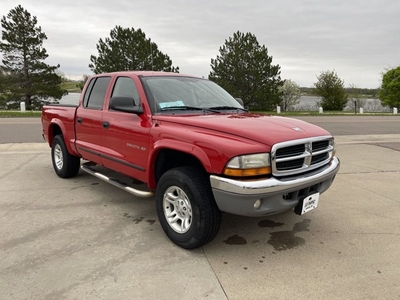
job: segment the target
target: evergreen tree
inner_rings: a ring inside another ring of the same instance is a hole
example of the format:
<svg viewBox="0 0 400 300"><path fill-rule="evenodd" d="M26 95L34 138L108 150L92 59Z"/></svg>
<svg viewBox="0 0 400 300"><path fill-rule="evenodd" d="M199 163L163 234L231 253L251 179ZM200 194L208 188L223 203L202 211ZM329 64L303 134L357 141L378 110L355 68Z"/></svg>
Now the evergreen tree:
<svg viewBox="0 0 400 300"><path fill-rule="evenodd" d="M272 65L272 56L268 56L268 50L264 45L260 45L255 35L248 33L245 34L237 31L225 43L219 50L220 54L216 59L211 59L211 66L212 70L209 75L209 79L217 83L235 97L239 97L244 101L245 107L255 110L273 110L275 106L281 102L281 93L279 88L283 83L280 77L280 65Z"/></svg>
<svg viewBox="0 0 400 300"><path fill-rule="evenodd" d="M4 92L7 101L14 101L18 104L21 101L25 101L28 109L36 108L40 108L39 103L51 97L59 100L66 92L60 88L61 78L56 72L60 65L54 66L47 65L44 61L48 56L46 49L43 46L43 42L47 37L39 25L37 27L37 17L32 15L19 4L6 15L1 18L2 34L2 40L0 43L0 50L3 54L2 67L3 72L7 89Z"/></svg>
<svg viewBox="0 0 400 300"><path fill-rule="evenodd" d="M395 108L400 108L400 66L389 70L383 74L382 80L382 84L381 88L379 92L379 97L382 104L388 106L392 108L397 107Z"/></svg>
<svg viewBox="0 0 400 300"><path fill-rule="evenodd" d="M6 79L7 79L5 74L1 68L0 69L0 109L5 109L6 107L6 96L5 98L6 92Z"/></svg>
<svg viewBox="0 0 400 300"><path fill-rule="evenodd" d="M314 85L315 88L314 91L315 94L321 97L321 101L320 104L324 110L331 111L342 111L347 104L348 96L344 87L344 81L340 79L335 71L323 71L317 77L318 81Z"/></svg>
<svg viewBox="0 0 400 300"><path fill-rule="evenodd" d="M161 52L156 44L146 37L145 33L140 29L136 30L133 28L124 28L117 26L110 31L110 37L105 38L104 40L100 38L99 42L96 46L98 52L98 56L91 55L90 60L89 68L96 74L108 72L135 70L148 70L174 72L179 73L179 67L173 67L172 62L168 55Z"/></svg>

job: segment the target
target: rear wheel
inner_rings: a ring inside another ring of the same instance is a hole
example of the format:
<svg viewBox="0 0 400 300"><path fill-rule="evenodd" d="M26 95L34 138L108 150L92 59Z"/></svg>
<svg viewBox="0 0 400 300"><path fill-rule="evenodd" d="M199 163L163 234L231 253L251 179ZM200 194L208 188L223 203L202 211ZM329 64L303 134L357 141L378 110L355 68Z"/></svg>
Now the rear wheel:
<svg viewBox="0 0 400 300"><path fill-rule="evenodd" d="M70 154L66 148L64 140L62 135L56 135L53 140L51 153L52 159L53 167L56 173L59 177L66 178L72 177L76 176L79 171L80 165L80 158L76 156Z"/></svg>
<svg viewBox="0 0 400 300"><path fill-rule="evenodd" d="M216 235L219 229L221 214L216 204L212 194L208 176L203 172L191 167L179 167L167 171L159 180L156 191L156 205L158 217L163 230L174 243L185 249L191 249L199 247L211 241Z"/></svg>

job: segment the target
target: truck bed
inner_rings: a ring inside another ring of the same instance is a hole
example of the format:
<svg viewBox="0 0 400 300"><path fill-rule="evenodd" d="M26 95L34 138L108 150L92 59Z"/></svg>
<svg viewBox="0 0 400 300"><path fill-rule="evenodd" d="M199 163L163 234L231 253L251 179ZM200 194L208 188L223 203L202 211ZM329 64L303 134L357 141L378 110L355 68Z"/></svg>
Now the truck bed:
<svg viewBox="0 0 400 300"><path fill-rule="evenodd" d="M42 134L44 138L48 143L51 148L52 142L51 137L55 135L53 131L56 126L53 125L57 124L61 128L61 132L58 133L63 135L66 142L66 146L69 152L74 155L78 155L75 146L75 133L74 124L75 116L78 105L51 104L43 106L41 118L43 126L42 125L43 130Z"/></svg>

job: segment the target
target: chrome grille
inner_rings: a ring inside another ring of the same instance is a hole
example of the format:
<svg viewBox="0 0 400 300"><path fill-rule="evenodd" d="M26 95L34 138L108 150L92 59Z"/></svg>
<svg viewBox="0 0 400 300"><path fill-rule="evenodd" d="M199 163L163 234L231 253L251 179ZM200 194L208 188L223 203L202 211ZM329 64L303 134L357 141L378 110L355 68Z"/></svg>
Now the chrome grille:
<svg viewBox="0 0 400 300"><path fill-rule="evenodd" d="M334 144L332 136L324 136L322 137L310 138L278 143L273 146L271 152L271 162L272 172L274 176L284 176L293 175L313 170L329 163L332 157L334 149Z"/></svg>

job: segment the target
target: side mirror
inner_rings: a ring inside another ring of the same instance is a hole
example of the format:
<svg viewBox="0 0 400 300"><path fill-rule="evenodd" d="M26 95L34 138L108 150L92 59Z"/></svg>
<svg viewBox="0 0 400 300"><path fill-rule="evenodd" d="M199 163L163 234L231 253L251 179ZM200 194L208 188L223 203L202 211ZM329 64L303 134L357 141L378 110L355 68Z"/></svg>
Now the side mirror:
<svg viewBox="0 0 400 300"><path fill-rule="evenodd" d="M242 99L240 98L235 98L235 99L244 109L244 103Z"/></svg>
<svg viewBox="0 0 400 300"><path fill-rule="evenodd" d="M110 104L109 106L111 110L119 111L123 112L139 114L143 113L143 108L139 105L135 105L135 100L131 97L112 97L110 100Z"/></svg>

